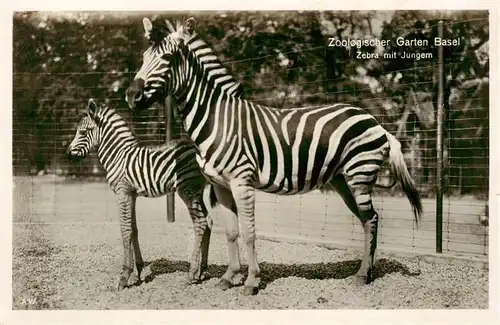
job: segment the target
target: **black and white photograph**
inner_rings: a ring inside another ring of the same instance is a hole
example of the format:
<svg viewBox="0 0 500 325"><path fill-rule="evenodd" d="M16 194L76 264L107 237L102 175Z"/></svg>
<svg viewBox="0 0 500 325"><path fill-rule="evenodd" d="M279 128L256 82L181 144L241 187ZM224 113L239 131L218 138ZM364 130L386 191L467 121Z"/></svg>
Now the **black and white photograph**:
<svg viewBox="0 0 500 325"><path fill-rule="evenodd" d="M499 57L491 53L491 9L458 10L394 9L383 10L96 10L12 11L12 277L11 297L12 311L117 310L472 310L488 311L491 305L490 258L499 251L490 249L490 237L499 231L490 227L491 189L490 64Z"/></svg>

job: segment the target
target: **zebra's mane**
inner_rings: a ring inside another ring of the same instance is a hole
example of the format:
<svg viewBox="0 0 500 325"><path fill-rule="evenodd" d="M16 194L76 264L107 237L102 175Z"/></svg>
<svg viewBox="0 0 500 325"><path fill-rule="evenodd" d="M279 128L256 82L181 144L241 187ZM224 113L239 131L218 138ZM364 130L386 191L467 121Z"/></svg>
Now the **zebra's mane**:
<svg viewBox="0 0 500 325"><path fill-rule="evenodd" d="M239 97L243 97L243 87L241 83L237 81L229 71L222 63L213 50L198 34L194 34L187 43L189 50L201 66L208 78L207 82L213 82L214 86L218 86L215 80L228 76L230 81L238 86L229 88L234 90L228 92L228 95ZM208 73L211 71L217 71L217 73ZM204 60L200 60L202 56Z"/></svg>
<svg viewBox="0 0 500 325"><path fill-rule="evenodd" d="M222 63L213 50L199 35L196 31L193 31L192 35L188 38L185 41L189 51L199 63L203 71L208 78L209 83L213 82L214 86L219 87L217 80L224 80L224 84L230 82L238 86L235 87L230 87L226 92L227 95L238 97L243 97L243 87L241 83L237 81L229 71ZM166 27L170 33L181 33L182 23L178 20L173 24L169 21L165 19ZM217 71L217 73L208 73L211 71Z"/></svg>
<svg viewBox="0 0 500 325"><path fill-rule="evenodd" d="M139 145L139 140L135 133L130 127L123 117L114 109L106 105L101 105L98 110L94 116L90 116L98 126L105 127L111 127L115 131L119 131L123 138L127 138L130 140L126 143L133 145ZM129 141L133 139L135 141Z"/></svg>

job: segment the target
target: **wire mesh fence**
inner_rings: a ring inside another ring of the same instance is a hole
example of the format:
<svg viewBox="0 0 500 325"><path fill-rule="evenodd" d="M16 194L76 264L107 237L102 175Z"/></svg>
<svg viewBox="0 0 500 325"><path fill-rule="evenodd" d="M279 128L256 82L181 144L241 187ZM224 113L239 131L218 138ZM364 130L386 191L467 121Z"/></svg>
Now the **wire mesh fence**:
<svg viewBox="0 0 500 325"><path fill-rule="evenodd" d="M362 107L374 115L381 124L401 141L406 162L422 196L425 214L417 227L409 204L398 186L390 190L375 191L375 208L381 216L379 224L379 248L401 249L419 252L434 252L436 248L436 216L437 212L436 191L440 183L436 176L438 167L437 116L439 105L438 47L431 44L421 48L414 46L359 47L343 48L331 46L326 42L321 46L288 50L275 47L268 55L223 61L244 85L244 97L258 103L280 108L297 107L345 102ZM13 130L13 166L15 175L59 174L69 178L81 177L85 180L93 176L102 178L104 172L94 156L78 164L70 163L64 153L74 134L78 119L89 97L94 97L116 108L129 123L144 145L164 143L166 138L166 111L162 104L145 111L129 111L124 100L124 92L134 74L132 68L121 71L62 71L49 73L14 71L14 101L22 102L21 98L32 98L31 110L14 109ZM472 49L453 51L451 47L444 48L443 122L442 239L442 251L447 253L486 256L488 252L488 228L477 219L483 215L488 193L489 151L489 88L488 77L464 73L463 65L487 70L479 54L474 60L464 54ZM361 246L365 237L358 220L354 218L337 194L315 192L307 194L287 197L258 193L256 205L257 232L268 236L308 240L333 244ZM432 21L418 28L407 29L404 36L408 39L438 34L437 21ZM471 20L444 22L444 29L450 38L453 31L470 28ZM391 183L390 168L384 168L377 183ZM177 116L173 128L174 138L183 133L181 121ZM141 47L135 42L128 52L130 57L140 57ZM393 58L417 53L422 57L403 60ZM161 198L150 205L158 205L158 212L166 206ZM185 214L183 204L176 204L176 213ZM179 222L189 222L187 218L178 218ZM215 216L216 226L223 223ZM359 58L370 54L373 59ZM357 63L348 66L345 61ZM58 183L58 187L64 188L64 183Z"/></svg>

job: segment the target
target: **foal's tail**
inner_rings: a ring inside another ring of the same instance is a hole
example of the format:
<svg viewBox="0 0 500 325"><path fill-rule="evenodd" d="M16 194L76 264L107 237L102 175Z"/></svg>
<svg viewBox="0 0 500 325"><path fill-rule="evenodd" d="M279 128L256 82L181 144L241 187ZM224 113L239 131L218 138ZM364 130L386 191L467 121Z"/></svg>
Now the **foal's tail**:
<svg viewBox="0 0 500 325"><path fill-rule="evenodd" d="M211 214L218 203L217 198L214 191L213 185L206 183L203 192L203 203L205 207L207 214L207 220L209 228L211 229L213 225L213 220L211 216Z"/></svg>
<svg viewBox="0 0 500 325"><path fill-rule="evenodd" d="M391 134L387 132L387 136L389 143L390 148L389 155L389 161L391 166L392 172L398 181L400 182L405 193L412 206L415 217L417 224L423 211L422 205L421 201L420 196L417 190L414 182L407 168L401 149L401 145L399 141Z"/></svg>

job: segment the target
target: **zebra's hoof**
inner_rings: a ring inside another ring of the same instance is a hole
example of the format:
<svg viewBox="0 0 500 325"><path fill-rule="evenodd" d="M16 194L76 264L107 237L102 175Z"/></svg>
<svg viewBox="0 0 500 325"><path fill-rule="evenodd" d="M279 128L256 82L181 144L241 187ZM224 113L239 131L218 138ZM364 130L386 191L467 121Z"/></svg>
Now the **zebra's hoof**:
<svg viewBox="0 0 500 325"><path fill-rule="evenodd" d="M193 285L200 284L201 282L201 280L197 279L188 279L187 284L189 285Z"/></svg>
<svg viewBox="0 0 500 325"><path fill-rule="evenodd" d="M187 283L190 284L196 284L200 282L199 279L197 279L194 275L190 274L189 274L187 278Z"/></svg>
<svg viewBox="0 0 500 325"><path fill-rule="evenodd" d="M118 291L120 291L127 287L128 281L125 277L120 277L118 284Z"/></svg>
<svg viewBox="0 0 500 325"><path fill-rule="evenodd" d="M133 285L136 286L134 285L139 285L141 284L141 280L139 276L137 274L133 273L130 278L128 282L129 282Z"/></svg>
<svg viewBox="0 0 500 325"><path fill-rule="evenodd" d="M207 272L203 272L200 276L199 278L200 282L205 281L209 279L210 279L210 274Z"/></svg>
<svg viewBox="0 0 500 325"><path fill-rule="evenodd" d="M215 286L218 288L222 290L223 291L225 291L231 288L234 285L231 282L225 279L220 279L219 283Z"/></svg>
<svg viewBox="0 0 500 325"><path fill-rule="evenodd" d="M245 286L244 289L243 293L245 296L256 295L258 294L258 287L250 286Z"/></svg>
<svg viewBox="0 0 500 325"><path fill-rule="evenodd" d="M358 285L365 285L369 283L370 281L369 277L365 275L356 275L355 283Z"/></svg>
<svg viewBox="0 0 500 325"><path fill-rule="evenodd" d="M210 277L208 273L207 272L203 272L200 276L197 277L193 276L188 276L188 284L199 284L203 282L204 281L208 280Z"/></svg>

